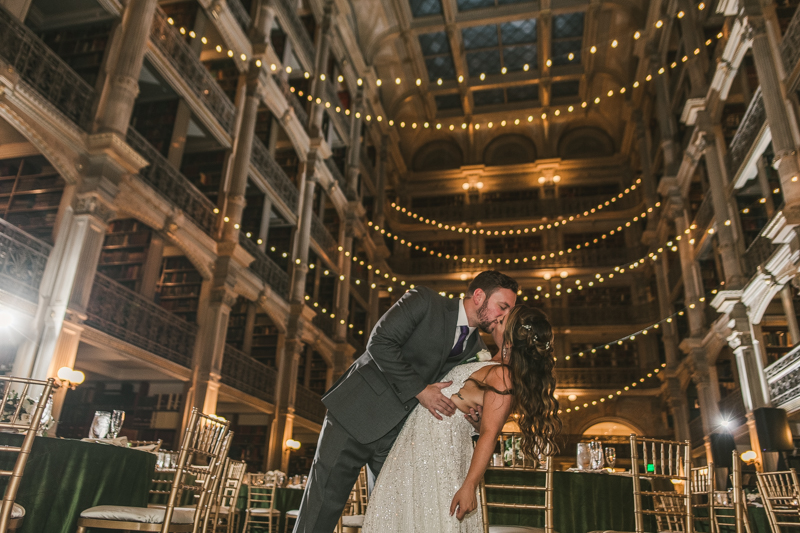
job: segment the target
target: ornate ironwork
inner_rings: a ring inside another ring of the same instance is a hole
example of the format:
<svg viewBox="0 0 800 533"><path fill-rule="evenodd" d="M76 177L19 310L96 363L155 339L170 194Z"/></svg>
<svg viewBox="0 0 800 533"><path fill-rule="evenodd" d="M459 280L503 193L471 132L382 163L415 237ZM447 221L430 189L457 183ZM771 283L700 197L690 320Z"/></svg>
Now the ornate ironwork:
<svg viewBox="0 0 800 533"><path fill-rule="evenodd" d="M336 255L338 251L338 244L327 229L316 213L313 213L312 221L311 234L312 239L325 251L330 259L335 261Z"/></svg>
<svg viewBox="0 0 800 533"><path fill-rule="evenodd" d="M214 212L215 205L203 194L184 176L177 170L143 137L130 126L127 135L127 143L151 164L140 171L139 176L181 210L208 234L211 234L216 222L216 216Z"/></svg>
<svg viewBox="0 0 800 533"><path fill-rule="evenodd" d="M745 159L766 120L766 115L760 85L752 98L748 107L731 142L726 159L729 171L731 176L735 175Z"/></svg>
<svg viewBox="0 0 800 533"><path fill-rule="evenodd" d="M295 185L269 152L260 139L254 137L251 156L251 162L285 203L292 212L297 212L299 201L299 193Z"/></svg>
<svg viewBox="0 0 800 533"><path fill-rule="evenodd" d="M282 23L286 23L289 27L284 29L295 48L299 48L309 61L314 61L315 55L315 48L297 12L297 4L287 0L277 0L273 4L278 12L279 19Z"/></svg>
<svg viewBox="0 0 800 533"><path fill-rule="evenodd" d="M321 401L321 396L302 385L298 384L296 389L295 408L296 414L313 422L322 423L325 417L326 409L324 405Z"/></svg>
<svg viewBox="0 0 800 533"><path fill-rule="evenodd" d="M196 95L205 105L227 132L232 135L234 126L235 114L235 108L233 104L214 78L187 44L176 28L168 23L166 13L158 6L154 16L154 22L151 28L151 38L156 47L161 51L174 68L180 72L183 78Z"/></svg>
<svg viewBox="0 0 800 533"><path fill-rule="evenodd" d="M221 371L221 382L245 393L265 401L273 403L275 399L275 388L277 377L277 370L262 363L231 346L226 344Z"/></svg>
<svg viewBox="0 0 800 533"><path fill-rule="evenodd" d="M781 407L800 396L800 346L785 355L780 359L765 369L766 376L769 388L771 401L774 407Z"/></svg>
<svg viewBox="0 0 800 533"><path fill-rule="evenodd" d="M332 158L325 159L325 164L334 179L339 185L342 190L343 191L347 192L348 188L346 179L342 174L338 167L335 160L331 157Z"/></svg>
<svg viewBox="0 0 800 533"><path fill-rule="evenodd" d="M239 0L225 0L234 18L245 33L247 33L250 27L252 21L250 15Z"/></svg>
<svg viewBox="0 0 800 533"><path fill-rule="evenodd" d="M240 233L239 238L239 242L246 251L255 258L249 268L257 275L278 294L285 299L288 300L290 281L289 275L282 269L259 248L255 244Z"/></svg>
<svg viewBox="0 0 800 533"><path fill-rule="evenodd" d="M800 9L797 9L790 23L787 28L780 46L780 51L786 72L791 73L800 58Z"/></svg>
<svg viewBox="0 0 800 533"><path fill-rule="evenodd" d="M312 318L312 323L324 333L328 338L333 339L335 335L336 325L336 319L332 318L327 314L319 313Z"/></svg>
<svg viewBox="0 0 800 533"><path fill-rule="evenodd" d="M335 111L336 106L343 107L340 99L336 91L330 82L324 82L325 99L331 103L332 109L328 109L327 113L333 123L334 122L340 134L346 137L349 137L349 125L344 118L341 113Z"/></svg>
<svg viewBox="0 0 800 533"><path fill-rule="evenodd" d="M276 74L273 78L276 84L280 87L282 92L288 103L293 109L296 116L304 128L308 127L309 117L305 107L305 103L298 98L294 92L291 91L291 87L287 80L281 76Z"/></svg>
<svg viewBox="0 0 800 533"><path fill-rule="evenodd" d="M587 249L570 254L556 255L551 258L547 252L545 259L522 261L527 254L509 254L469 256L469 260L465 262L433 257L414 258L410 259L390 258L388 262L393 271L403 275L448 273L461 272L470 272L476 269L499 268L506 270L515 270L535 268L588 267L606 267L626 264L640 258L643 254L640 248L626 248L612 249ZM473 257L475 261L471 262Z"/></svg>
<svg viewBox="0 0 800 533"><path fill-rule="evenodd" d="M87 129L91 121L95 98L95 90L80 77L77 73L30 30L0 5L0 56L27 83L63 114L83 129Z"/></svg>
<svg viewBox="0 0 800 533"><path fill-rule="evenodd" d="M749 277L756 273L758 267L767 261L772 254L776 247L768 238L758 236L750 245L747 249L744 255L746 274Z"/></svg>
<svg viewBox="0 0 800 533"><path fill-rule="evenodd" d="M556 380L559 387L590 388L609 388L621 385L627 385L634 381L637 381L646 374L638 367L619 367L595 368L556 368ZM656 380L656 384L661 383Z"/></svg>
<svg viewBox="0 0 800 533"><path fill-rule="evenodd" d="M32 302L38 302L39 288L51 248L48 244L42 242L26 233L4 220L0 218L0 290L20 297Z"/></svg>
<svg viewBox="0 0 800 533"><path fill-rule="evenodd" d="M197 326L186 322L177 316L165 310L153 302L97 272L88 306L86 324L116 338L190 369L197 333Z"/></svg>
<svg viewBox="0 0 800 533"><path fill-rule="evenodd" d="M715 216L711 194L709 192L704 198L700 206L699 207L693 223L697 227L694 231L697 236L705 233Z"/></svg>

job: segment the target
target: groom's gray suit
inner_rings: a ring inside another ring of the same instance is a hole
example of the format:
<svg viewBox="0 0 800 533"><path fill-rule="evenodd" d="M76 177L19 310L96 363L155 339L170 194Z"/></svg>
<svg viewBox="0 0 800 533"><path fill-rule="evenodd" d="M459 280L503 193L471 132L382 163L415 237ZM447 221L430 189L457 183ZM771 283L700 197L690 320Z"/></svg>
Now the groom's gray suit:
<svg viewBox="0 0 800 533"><path fill-rule="evenodd" d="M437 382L453 367L486 347L476 329L466 340L463 352L451 358L458 317L459 300L444 298L427 288L421 287L409 291L378 321L371 334L365 351L321 399L328 409L294 533L332 533L362 466L368 464L373 475L377 475L408 414L419 403L415 397L428 385Z"/></svg>

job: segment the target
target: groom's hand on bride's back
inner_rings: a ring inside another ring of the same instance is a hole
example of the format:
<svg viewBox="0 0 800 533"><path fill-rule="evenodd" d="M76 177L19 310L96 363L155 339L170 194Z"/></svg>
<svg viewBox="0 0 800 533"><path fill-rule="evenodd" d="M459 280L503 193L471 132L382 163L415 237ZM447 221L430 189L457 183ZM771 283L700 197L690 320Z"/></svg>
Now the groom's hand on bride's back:
<svg viewBox="0 0 800 533"><path fill-rule="evenodd" d="M442 394L441 390L451 385L453 381L449 382L435 383L425 387L416 397L422 406L429 410L432 415L439 420L443 420L439 413L449 417L455 413L456 407L454 403L447 397Z"/></svg>

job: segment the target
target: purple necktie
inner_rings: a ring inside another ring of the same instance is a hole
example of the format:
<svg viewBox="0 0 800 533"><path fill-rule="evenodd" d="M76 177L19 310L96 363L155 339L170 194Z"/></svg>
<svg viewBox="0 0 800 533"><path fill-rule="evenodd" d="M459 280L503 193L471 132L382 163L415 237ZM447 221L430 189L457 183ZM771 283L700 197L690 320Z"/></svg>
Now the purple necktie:
<svg viewBox="0 0 800 533"><path fill-rule="evenodd" d="M459 326L461 331L458 339L456 343L453 347L448 357L455 357L463 353L464 348L464 344L469 332L469 326Z"/></svg>

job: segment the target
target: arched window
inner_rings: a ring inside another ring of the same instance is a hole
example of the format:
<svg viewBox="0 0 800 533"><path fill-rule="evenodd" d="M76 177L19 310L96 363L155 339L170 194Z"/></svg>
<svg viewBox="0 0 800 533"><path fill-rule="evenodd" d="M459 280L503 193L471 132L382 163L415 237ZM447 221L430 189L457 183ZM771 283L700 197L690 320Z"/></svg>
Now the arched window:
<svg viewBox="0 0 800 533"><path fill-rule="evenodd" d="M590 127L583 127L571 131L565 134L559 141L558 152L559 157L563 159L571 159L592 158L609 156L614 154L614 143L610 136L604 131L598 128Z"/></svg>
<svg viewBox="0 0 800 533"><path fill-rule="evenodd" d="M528 138L524 136L515 134L506 134L498 137L491 141L484 151L484 161L485 165L490 166L513 165L534 162L537 157L537 152L534 143Z"/></svg>
<svg viewBox="0 0 800 533"><path fill-rule="evenodd" d="M585 430L583 436L587 437L604 436L618 436L629 437L631 433L639 433L637 430L622 422L614 421L603 421L595 424Z"/></svg>
<svg viewBox="0 0 800 533"><path fill-rule="evenodd" d="M455 169L461 167L463 163L463 154L461 149L456 142L449 140L440 140L427 143L416 152L413 159L413 170L418 172Z"/></svg>

